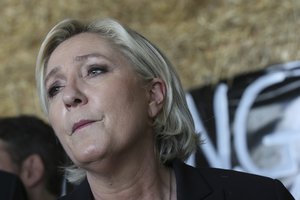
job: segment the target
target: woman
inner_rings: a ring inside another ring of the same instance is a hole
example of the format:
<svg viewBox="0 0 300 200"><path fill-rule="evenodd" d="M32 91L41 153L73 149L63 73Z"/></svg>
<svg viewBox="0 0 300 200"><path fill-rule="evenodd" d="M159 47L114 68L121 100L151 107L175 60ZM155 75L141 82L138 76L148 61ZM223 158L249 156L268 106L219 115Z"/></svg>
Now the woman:
<svg viewBox="0 0 300 200"><path fill-rule="evenodd" d="M198 139L194 131L193 122L186 103L183 89L176 73L167 58L150 42L141 35L111 19L106 19L85 24L75 20L65 20L56 25L47 35L42 45L38 56L36 73L38 90L43 107L56 134L74 164L69 169L69 180L81 183L74 191L61 199L120 199L195 200L246 199L267 200L281 199L288 200L293 198L280 182L275 180L236 172L212 169L195 169L182 163L196 148Z"/></svg>

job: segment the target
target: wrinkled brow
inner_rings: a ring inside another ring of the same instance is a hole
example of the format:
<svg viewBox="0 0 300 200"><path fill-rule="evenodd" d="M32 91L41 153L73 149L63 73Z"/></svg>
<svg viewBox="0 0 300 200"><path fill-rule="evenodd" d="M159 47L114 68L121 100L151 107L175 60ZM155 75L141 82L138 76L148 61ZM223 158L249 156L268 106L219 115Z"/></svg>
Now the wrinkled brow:
<svg viewBox="0 0 300 200"><path fill-rule="evenodd" d="M87 58L96 57L104 57L104 56L98 53L92 53L90 54L78 56L76 56L74 60L77 61L83 61L89 59Z"/></svg>

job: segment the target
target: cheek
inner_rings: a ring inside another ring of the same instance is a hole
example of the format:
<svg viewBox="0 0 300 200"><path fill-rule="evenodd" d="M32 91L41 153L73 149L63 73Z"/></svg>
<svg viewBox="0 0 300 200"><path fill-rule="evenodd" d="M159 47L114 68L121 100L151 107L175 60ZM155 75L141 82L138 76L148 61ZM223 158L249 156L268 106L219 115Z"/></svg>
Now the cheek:
<svg viewBox="0 0 300 200"><path fill-rule="evenodd" d="M130 117L132 115L136 114L135 111L138 110L142 111L141 105L145 103L145 99L142 98L141 90L137 92L137 89L133 89L132 87L123 87L119 86L121 87L115 87L109 88L105 94L98 99L98 103L102 105L105 110L109 113L113 113L118 116L120 117L124 115L126 115L126 117Z"/></svg>
<svg viewBox="0 0 300 200"><path fill-rule="evenodd" d="M115 126L121 129L130 128L141 125L148 120L148 105L146 97L144 90L138 87L122 87L124 88L111 89L109 94L105 96L105 100L102 102L107 102L105 106L107 110L106 111L111 114L111 119Z"/></svg>
<svg viewBox="0 0 300 200"><path fill-rule="evenodd" d="M49 110L48 119L50 124L52 127L55 133L55 134L66 152L71 158L72 156L72 154L69 148L67 143L68 143L67 139L64 128L63 127L64 122L62 118L60 116L62 115L58 112L50 112L50 108Z"/></svg>
<svg viewBox="0 0 300 200"><path fill-rule="evenodd" d="M63 130L64 120L62 117L61 109L55 108L54 106L50 106L52 107L49 107L48 118L50 124L55 132L55 133L60 140L60 138L61 134Z"/></svg>
<svg viewBox="0 0 300 200"><path fill-rule="evenodd" d="M53 127L57 125L57 123L59 123L62 119L61 120L62 114L62 109L58 103L54 101L50 103L49 102L48 111L48 117L49 121Z"/></svg>
<svg viewBox="0 0 300 200"><path fill-rule="evenodd" d="M50 123L52 127L55 131L56 133L57 129L56 131L58 124L56 123L60 121L58 120L57 119L57 113L53 112L52 113L49 109L48 117L49 123Z"/></svg>

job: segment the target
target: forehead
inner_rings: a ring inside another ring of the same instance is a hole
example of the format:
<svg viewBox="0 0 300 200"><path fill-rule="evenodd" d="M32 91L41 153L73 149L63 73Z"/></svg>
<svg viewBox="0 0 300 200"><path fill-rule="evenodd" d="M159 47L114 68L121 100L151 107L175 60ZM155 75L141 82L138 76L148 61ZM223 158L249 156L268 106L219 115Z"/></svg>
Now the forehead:
<svg viewBox="0 0 300 200"><path fill-rule="evenodd" d="M56 62L60 62L67 59L68 58L72 59L75 61L79 61L81 60L75 57L77 57L88 54L99 53L103 55L104 56L111 57L115 57L117 52L119 55L121 51L118 51L115 45L114 45L106 39L95 33L80 33L68 39L57 46L51 54L48 61L48 65L56 65Z"/></svg>

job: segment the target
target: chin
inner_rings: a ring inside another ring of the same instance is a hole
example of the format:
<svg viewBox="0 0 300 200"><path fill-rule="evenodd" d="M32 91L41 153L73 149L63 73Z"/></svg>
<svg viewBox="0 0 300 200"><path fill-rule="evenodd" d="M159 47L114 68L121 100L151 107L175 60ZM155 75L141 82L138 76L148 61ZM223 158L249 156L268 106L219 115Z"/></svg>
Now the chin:
<svg viewBox="0 0 300 200"><path fill-rule="evenodd" d="M106 154L107 153L105 153L99 149L92 148L94 149L88 149L81 151L80 148L78 153L73 155L74 157L73 161L77 166L82 167L85 165L96 162L103 160Z"/></svg>

